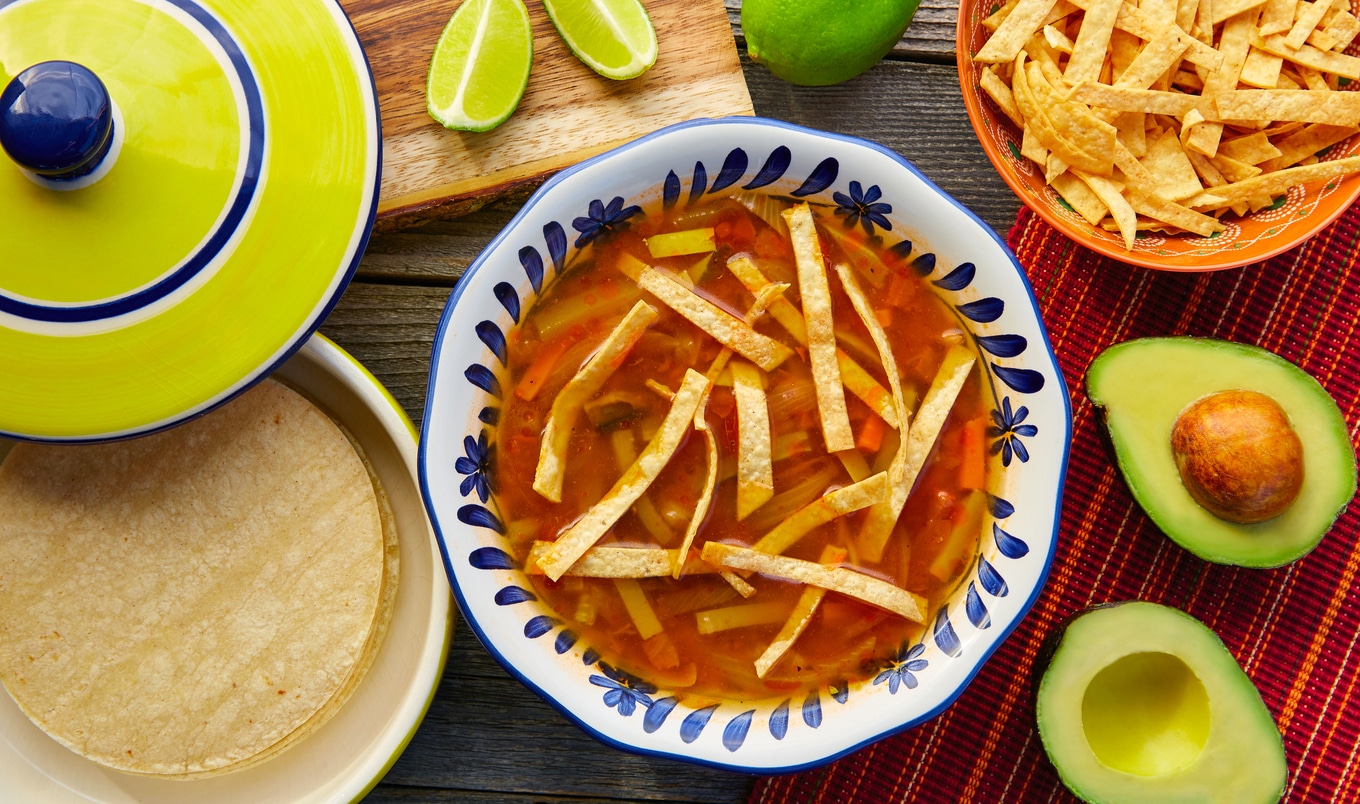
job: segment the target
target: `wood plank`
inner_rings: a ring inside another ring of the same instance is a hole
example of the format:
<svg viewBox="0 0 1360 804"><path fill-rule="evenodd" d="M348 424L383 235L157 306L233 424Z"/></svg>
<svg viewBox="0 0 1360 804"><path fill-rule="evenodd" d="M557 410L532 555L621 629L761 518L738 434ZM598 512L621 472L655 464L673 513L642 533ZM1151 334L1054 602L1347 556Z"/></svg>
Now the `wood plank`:
<svg viewBox="0 0 1360 804"><path fill-rule="evenodd" d="M922 0L907 31L899 42L888 55L888 59L925 61L939 63L954 63L958 3L947 0ZM737 40L744 50L745 39L740 20L741 0L724 0L730 24Z"/></svg>
<svg viewBox="0 0 1360 804"><path fill-rule="evenodd" d="M617 801L734 802L744 800L752 784L749 776L623 752L593 739L497 666L498 677L487 677L480 669L492 661L468 629L457 634L445 674L425 720L408 748L383 781L383 788L400 787L527 795L549 794Z"/></svg>
<svg viewBox="0 0 1360 804"><path fill-rule="evenodd" d="M987 160L968 121L953 68L941 65L885 61L848 83L830 87L798 87L781 80L743 57L743 65L757 115L876 140L906 157L928 177L1003 235L1013 223L1020 203ZM456 220L431 222L398 232L375 234L359 268L359 277L368 280L452 284L489 241L513 217L520 200L512 198Z"/></svg>
<svg viewBox="0 0 1360 804"><path fill-rule="evenodd" d="M732 33L720 0L651 0L647 7L657 33L660 51L656 64L640 78L620 82L598 76L572 54L551 24L540 2L528 4L534 36L534 61L528 88L514 116L491 132L471 133L446 130L427 116L424 86L433 48L456 5L444 0L341 0L369 57L378 93L383 125L384 162L379 209L380 222L402 215L466 212L493 198L536 183L561 168L663 126L691 118L751 113L751 103L742 77Z"/></svg>
<svg viewBox="0 0 1360 804"><path fill-rule="evenodd" d="M353 282L319 330L358 360L384 384L418 427L422 421L432 346L438 322L449 293L447 287L396 286Z"/></svg>

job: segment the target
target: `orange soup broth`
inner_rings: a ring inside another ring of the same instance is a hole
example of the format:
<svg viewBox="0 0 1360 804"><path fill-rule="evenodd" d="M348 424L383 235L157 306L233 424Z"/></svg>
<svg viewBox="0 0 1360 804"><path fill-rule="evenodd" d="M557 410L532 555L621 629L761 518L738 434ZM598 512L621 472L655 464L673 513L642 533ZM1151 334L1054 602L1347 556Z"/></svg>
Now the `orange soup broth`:
<svg viewBox="0 0 1360 804"><path fill-rule="evenodd" d="M725 267L730 255L749 254L771 280L792 284L785 296L798 303L796 267L786 237L733 200L720 200L666 214L657 210L589 246L537 300L528 317L510 334L509 392L499 423L493 484L514 554L523 562L534 540L553 540L606 494L626 466L627 453L641 452L671 405L643 382L648 379L675 390L689 367L705 373L722 347L710 336L641 290L612 266L624 251L653 266L698 277L696 292L740 318L751 308L752 297ZM530 569L530 577L542 599L611 664L670 690L703 698L753 698L868 677L921 632L922 626L860 601L828 591L802 636L762 680L752 665L780 631L784 619L701 635L697 612L756 603L791 612L805 586L754 574L747 579L759 591L747 601L716 573L637 580L664 629L644 643L612 580L565 576L556 583ZM877 564L860 561L855 538L866 512L851 514L809 532L784 554L815 562L829 543L849 549L847 565L925 596L932 608L949 593L975 556L982 525L983 491L961 487L961 478L982 477L983 450L963 448L969 426L979 437L987 414L977 369L973 370ZM708 539L750 546L788 515L826 492L853 482L842 462L823 447L816 397L804 349L767 315L754 328L798 351L765 378L770 411L775 497L740 522L736 518L737 417L731 387L714 384L705 415L718 444L720 470L715 497L692 548L695 556ZM908 410L915 411L950 345L965 338L954 317L906 262L822 209L816 213L827 264L850 261L883 322L900 369ZM595 398L609 403L578 417L572 433L561 503L550 503L532 490L542 433L553 399L637 299L645 299L661 313ZM691 429L680 449L637 505L624 514L598 545L678 547L705 487L708 454L702 435ZM834 322L841 346L888 388L873 341L830 269ZM652 259L644 237L699 226L715 227L716 253ZM888 427L880 443L859 450L873 471L885 470L898 445L897 433ZM847 391L850 420L857 437L875 412ZM867 263L861 247L879 245ZM940 557L953 535L952 558Z"/></svg>

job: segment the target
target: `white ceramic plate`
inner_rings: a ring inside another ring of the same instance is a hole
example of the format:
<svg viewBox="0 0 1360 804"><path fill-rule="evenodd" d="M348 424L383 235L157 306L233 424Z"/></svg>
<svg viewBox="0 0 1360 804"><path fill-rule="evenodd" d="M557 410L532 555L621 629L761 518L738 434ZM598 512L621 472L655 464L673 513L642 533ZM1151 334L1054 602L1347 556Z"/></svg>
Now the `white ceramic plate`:
<svg viewBox="0 0 1360 804"><path fill-rule="evenodd" d="M936 715L953 701L1029 609L1042 587L1056 546L1057 518L1070 441L1071 413L1066 389L1024 273L997 235L894 152L874 143L757 118L694 121L672 126L560 173L542 187L466 272L448 302L436 337L420 459L421 482L460 605L482 642L509 671L593 735L617 747L730 769L762 773L791 771L819 764ZM492 467L501 394L511 390L503 370L508 332L576 252L602 230L624 225L648 201L670 205L743 190L771 193L834 207L854 225L870 226L902 255L953 312L977 353L991 410L989 508L979 556L954 593L931 614L919 641L903 645L863 682L832 682L812 692L700 706L686 706L674 692L615 668L533 593L533 586L509 551L486 472Z"/></svg>
<svg viewBox="0 0 1360 804"><path fill-rule="evenodd" d="M380 478L391 503L399 535L401 576L391 627L373 665L349 701L320 730L267 763L219 777L190 781L157 780L113 771L69 751L33 725L6 694L0 694L0 801L117 804L148 803L253 804L356 801L369 791L395 762L423 718L442 674L453 625L449 588L416 482L415 430L396 401L358 362L326 338L316 334L274 375L305 394L345 425L361 445ZM2 443L0 457L10 444Z"/></svg>

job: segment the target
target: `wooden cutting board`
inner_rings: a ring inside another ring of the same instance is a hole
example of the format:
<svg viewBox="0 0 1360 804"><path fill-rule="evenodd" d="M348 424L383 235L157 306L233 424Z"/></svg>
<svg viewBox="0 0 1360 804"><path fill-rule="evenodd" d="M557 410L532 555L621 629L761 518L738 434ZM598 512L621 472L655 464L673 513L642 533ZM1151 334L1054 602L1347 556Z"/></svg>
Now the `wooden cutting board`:
<svg viewBox="0 0 1360 804"><path fill-rule="evenodd" d="M534 60L526 94L510 120L490 132L472 133L447 130L427 116L424 91L430 58L440 34L459 3L455 0L341 0L364 46L375 77L382 119L384 152L378 227L389 228L407 221L467 213L496 198L535 186L558 170L667 125L694 118L753 114L723 0L643 0L658 35L659 55L655 65L639 78L620 82L599 76L574 57L553 27L539 0L526 0L534 33Z"/></svg>

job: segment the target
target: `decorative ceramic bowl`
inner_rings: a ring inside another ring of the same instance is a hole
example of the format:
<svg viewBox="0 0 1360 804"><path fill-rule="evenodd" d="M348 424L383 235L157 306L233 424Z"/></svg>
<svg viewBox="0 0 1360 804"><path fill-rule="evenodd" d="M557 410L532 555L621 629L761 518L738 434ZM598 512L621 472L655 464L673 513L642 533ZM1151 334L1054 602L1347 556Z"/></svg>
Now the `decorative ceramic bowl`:
<svg viewBox="0 0 1360 804"><path fill-rule="evenodd" d="M399 541L399 586L388 635L363 680L343 707L317 731L274 758L253 767L215 777L186 781L158 779L119 773L77 755L36 728L7 695L0 691L0 800L114 804L141 803L252 804L357 801L380 780L401 753L423 719L441 676L453 628L451 598L437 547L417 486L415 430L403 411L375 378L347 353L320 335L315 335L272 376L300 391L340 423L362 448L391 505ZM12 443L0 438L0 460Z"/></svg>
<svg viewBox="0 0 1360 804"><path fill-rule="evenodd" d="M962 0L957 17L956 56L961 88L969 119L983 148L996 170L1022 201L1062 233L1083 246L1120 261L1154 269L1191 272L1227 269L1261 261L1301 244L1340 215L1360 194L1360 174L1293 187L1270 207L1243 217L1225 216L1226 229L1208 238L1192 234L1168 235L1156 232L1140 232L1131 251L1126 251L1121 235L1091 225L1073 210L1045 182L1043 168L1020 155L1021 133L980 88L981 66L972 59L985 42L989 32L980 23L1001 4L995 0ZM1360 154L1360 136L1353 136L1329 149L1324 158L1333 159Z"/></svg>
<svg viewBox="0 0 1360 804"><path fill-rule="evenodd" d="M543 186L467 271L450 298L437 332L421 447L421 482L458 600L471 627L506 669L594 736L620 748L748 772L782 772L816 765L933 716L952 702L1034 602L1050 565L1070 434L1069 400L1030 288L1013 257L992 231L893 152L873 143L755 118L692 121L662 130L560 173ZM905 253L972 336L992 403L990 509L980 555L950 598L931 613L922 635L864 682L830 684L807 694L689 705L648 679L621 672L540 601L502 534L502 520L486 479L496 446L507 333L598 227L620 224L632 205L741 192L758 191L857 210Z"/></svg>

